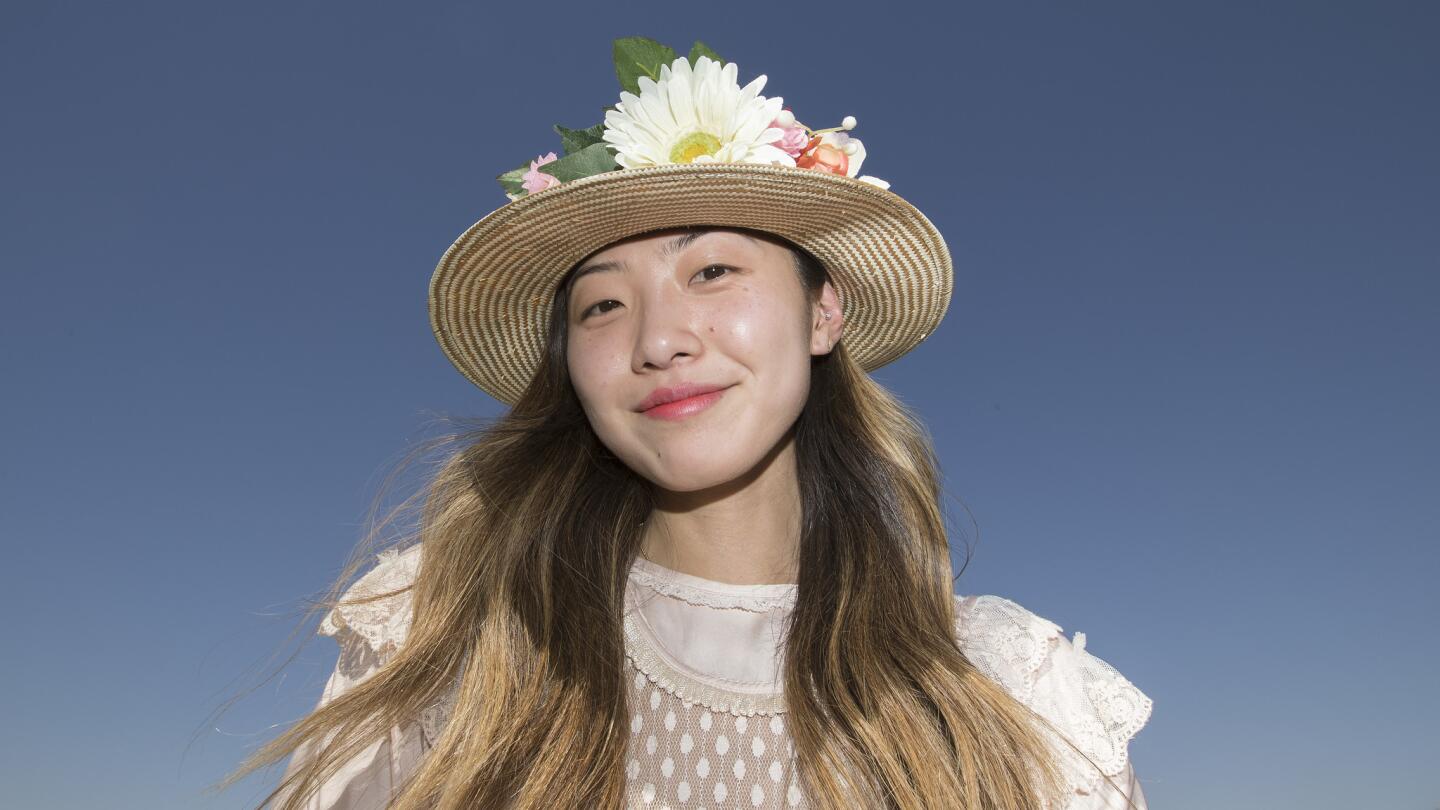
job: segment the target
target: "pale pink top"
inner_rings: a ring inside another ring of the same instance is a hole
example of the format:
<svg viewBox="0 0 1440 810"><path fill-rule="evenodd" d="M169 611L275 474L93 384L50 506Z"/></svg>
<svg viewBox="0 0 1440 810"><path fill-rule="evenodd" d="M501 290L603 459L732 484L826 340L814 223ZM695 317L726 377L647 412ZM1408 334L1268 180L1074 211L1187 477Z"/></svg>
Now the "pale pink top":
<svg viewBox="0 0 1440 810"><path fill-rule="evenodd" d="M779 641L784 619L795 603L796 584L736 585L698 578L637 558L628 581L624 622L632 715L625 767L628 808L809 808L792 770L792 750L780 680L783 646ZM1137 810L1146 810L1146 801L1128 756L1128 742L1150 718L1152 701L1111 666L1087 651L1083 632L1067 640L1059 626L998 595L957 596L956 636L960 647L981 672L1056 725L1100 767L1099 771L1054 737L1050 738L1069 776L1068 799L1052 810L1119 810L1130 800ZM391 790L416 766L445 726L449 706L443 701L415 722L395 727L330 779L306 810L380 810ZM404 640L410 618L409 593L391 599L332 611L322 624L320 633L338 638L342 653L320 699L323 704L375 671ZM390 551L346 596L390 590L412 581L421 559L419 545L400 552ZM291 758L290 769L311 753L303 747ZM1100 776L1101 770L1121 787L1118 791Z"/></svg>

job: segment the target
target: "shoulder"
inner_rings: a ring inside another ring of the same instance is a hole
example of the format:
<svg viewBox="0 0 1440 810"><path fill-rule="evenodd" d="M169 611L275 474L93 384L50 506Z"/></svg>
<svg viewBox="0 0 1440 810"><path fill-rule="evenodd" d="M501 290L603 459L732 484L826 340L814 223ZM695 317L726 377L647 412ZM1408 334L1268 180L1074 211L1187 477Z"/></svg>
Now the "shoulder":
<svg viewBox="0 0 1440 810"><path fill-rule="evenodd" d="M423 552L420 543L401 549L389 549L377 555L375 564L342 594L338 604L322 619L318 634L334 637L342 648L334 674L336 694L373 675L406 642L413 619L413 597L410 589L419 571ZM455 690L452 684L436 702L421 712L418 723L426 747L433 745L453 708ZM357 604L347 603L383 594L380 598Z"/></svg>
<svg viewBox="0 0 1440 810"><path fill-rule="evenodd" d="M1072 786L1078 793L1090 793L1104 781L1099 773L1115 778L1127 770L1129 742L1150 719L1154 702L1109 663L1087 651L1085 633L1075 632L1073 640L1065 637L1061 626L1032 612L1012 600L996 595L956 595L956 636L961 649L976 668L1024 704L1046 718L1099 767L1099 772L1062 743L1057 747L1072 777Z"/></svg>
<svg viewBox="0 0 1440 810"><path fill-rule="evenodd" d="M392 549L378 554L374 565L343 593L338 603L322 620L318 632L322 635L334 637L344 645L360 643L375 655L386 656L403 644L411 623L413 605L411 593L408 589L413 583L419 568L422 552L420 543L402 550ZM390 594L372 601L355 602L382 594Z"/></svg>

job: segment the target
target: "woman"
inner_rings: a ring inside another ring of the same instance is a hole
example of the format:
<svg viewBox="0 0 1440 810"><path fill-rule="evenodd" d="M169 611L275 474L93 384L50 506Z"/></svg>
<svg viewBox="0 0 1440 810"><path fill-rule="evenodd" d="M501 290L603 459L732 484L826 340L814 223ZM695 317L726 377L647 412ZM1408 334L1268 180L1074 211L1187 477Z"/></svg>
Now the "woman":
<svg viewBox="0 0 1440 810"><path fill-rule="evenodd" d="M764 76L739 89L734 69L699 44L684 58L646 39L616 42L622 101L592 130L564 130L566 158L538 160L500 178L513 200L473 226L447 250L431 282L431 319L444 352L467 378L513 408L495 424L465 435L428 487L417 543L390 550L328 613L320 631L339 639L343 653L315 711L256 755L241 772L290 756L273 806L292 809L614 807L1145 808L1126 747L1151 713L1151 700L1056 625L999 596L955 596L935 458L926 432L909 411L865 373L916 347L943 318L951 290L950 256L933 224L879 180L858 174L864 147L843 127L811 131L759 92Z"/></svg>

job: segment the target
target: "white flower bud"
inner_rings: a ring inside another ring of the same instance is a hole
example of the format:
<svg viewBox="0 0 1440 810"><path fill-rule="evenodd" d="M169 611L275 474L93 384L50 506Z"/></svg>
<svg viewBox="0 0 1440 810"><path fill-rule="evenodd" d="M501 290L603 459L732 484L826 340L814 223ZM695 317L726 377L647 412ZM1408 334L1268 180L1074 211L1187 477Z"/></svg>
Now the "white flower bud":
<svg viewBox="0 0 1440 810"><path fill-rule="evenodd" d="M795 123L795 117L792 111L786 110L782 110L776 118L776 122L780 127L787 128L793 127Z"/></svg>
<svg viewBox="0 0 1440 810"><path fill-rule="evenodd" d="M846 142L842 148L843 153L849 156L853 156L858 150L857 144L852 141L850 142Z"/></svg>
<svg viewBox="0 0 1440 810"><path fill-rule="evenodd" d="M853 130L857 125L857 119L853 116L845 116L842 121L842 128L845 130Z"/></svg>

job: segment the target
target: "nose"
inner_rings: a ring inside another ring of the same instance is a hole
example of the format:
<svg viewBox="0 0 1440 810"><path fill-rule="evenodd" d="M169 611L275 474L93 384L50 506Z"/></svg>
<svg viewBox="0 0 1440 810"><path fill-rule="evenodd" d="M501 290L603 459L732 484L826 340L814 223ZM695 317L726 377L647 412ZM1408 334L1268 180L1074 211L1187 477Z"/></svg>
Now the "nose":
<svg viewBox="0 0 1440 810"><path fill-rule="evenodd" d="M647 369L666 369L683 358L698 356L702 348L700 337L695 329L694 314L686 304L682 294L667 285L649 288L641 297L636 329L632 368L638 374Z"/></svg>

